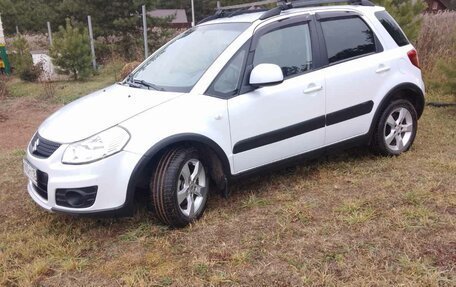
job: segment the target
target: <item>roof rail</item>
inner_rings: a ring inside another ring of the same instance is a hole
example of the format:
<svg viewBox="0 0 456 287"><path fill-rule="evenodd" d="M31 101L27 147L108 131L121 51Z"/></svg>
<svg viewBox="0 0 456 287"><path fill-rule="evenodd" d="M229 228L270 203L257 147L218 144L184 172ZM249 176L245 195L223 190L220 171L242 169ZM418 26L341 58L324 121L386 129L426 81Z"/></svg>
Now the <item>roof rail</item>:
<svg viewBox="0 0 456 287"><path fill-rule="evenodd" d="M235 5L227 6L218 8L215 14L208 17L200 21L198 24L217 19L219 18L230 17L243 14L258 12L263 11L267 11L258 19L264 20L274 16L280 15L282 11L294 8L298 8L307 7L317 6L327 4L331 4L346 3L350 5L375 6L371 1L367 0L295 0L297 1L289 0L267 0L263 1L259 1L250 3ZM269 10L261 9L256 8L258 7L268 5L273 3L277 3L277 7ZM230 10L234 10L236 11L227 12Z"/></svg>
<svg viewBox="0 0 456 287"><path fill-rule="evenodd" d="M234 5L221 7L219 9L225 10L238 9L245 8L249 8L257 6L263 6L280 2L284 2L286 1L278 0L268 0L264 1L260 1L243 4Z"/></svg>
<svg viewBox="0 0 456 287"><path fill-rule="evenodd" d="M308 7L329 4L347 3L350 5L371 6L376 6L371 1L367 0L307 0L309 1L303 0L296 0L298 1L293 1L287 2L292 5L292 8Z"/></svg>
<svg viewBox="0 0 456 287"><path fill-rule="evenodd" d="M259 19L264 20L274 16L280 15L282 11L294 8L312 7L326 4L330 4L347 3L351 5L372 6L376 6L371 1L367 0L308 0L286 1L282 1L278 0L277 3L278 7L272 9L263 14Z"/></svg>

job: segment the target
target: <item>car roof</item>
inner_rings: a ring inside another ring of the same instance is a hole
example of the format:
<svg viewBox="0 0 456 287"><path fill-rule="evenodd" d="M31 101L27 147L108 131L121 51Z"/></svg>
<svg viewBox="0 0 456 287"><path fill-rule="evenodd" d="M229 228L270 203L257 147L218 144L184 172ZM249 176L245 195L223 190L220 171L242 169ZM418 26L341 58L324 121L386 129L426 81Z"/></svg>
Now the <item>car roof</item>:
<svg viewBox="0 0 456 287"><path fill-rule="evenodd" d="M371 6L349 5L335 5L333 6L322 6L302 8L294 8L287 10L282 11L281 14L264 20L273 19L280 16L286 15L290 15L298 13L311 13L333 11L354 11L363 14L368 11L380 11L385 9L379 6ZM260 12L243 14L230 17L224 17L213 20L208 21L200 25L220 23L234 23L236 22L253 23L261 18L260 17L266 12L262 11Z"/></svg>

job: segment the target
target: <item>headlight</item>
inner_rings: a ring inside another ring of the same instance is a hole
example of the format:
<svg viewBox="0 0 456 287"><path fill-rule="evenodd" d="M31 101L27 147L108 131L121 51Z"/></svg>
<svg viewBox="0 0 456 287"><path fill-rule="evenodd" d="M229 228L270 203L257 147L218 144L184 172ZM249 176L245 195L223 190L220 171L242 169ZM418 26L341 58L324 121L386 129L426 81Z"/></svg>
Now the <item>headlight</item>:
<svg viewBox="0 0 456 287"><path fill-rule="evenodd" d="M71 144L68 146L63 155L62 160L63 164L79 164L88 163L102 159L114 154L122 150L130 139L130 135L125 129L116 126L91 137L85 140Z"/></svg>

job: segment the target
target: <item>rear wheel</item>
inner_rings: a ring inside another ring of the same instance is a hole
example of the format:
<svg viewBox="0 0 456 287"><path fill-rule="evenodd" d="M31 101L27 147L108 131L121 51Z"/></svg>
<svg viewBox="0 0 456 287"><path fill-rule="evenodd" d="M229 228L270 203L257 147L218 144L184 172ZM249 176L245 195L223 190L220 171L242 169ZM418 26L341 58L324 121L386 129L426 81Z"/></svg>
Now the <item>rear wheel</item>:
<svg viewBox="0 0 456 287"><path fill-rule="evenodd" d="M178 147L168 151L162 156L152 177L150 185L151 201L158 218L164 223L174 227L183 227L201 217L206 207L207 200L209 195L209 179L206 168L198 151L193 148L188 148Z"/></svg>
<svg viewBox="0 0 456 287"><path fill-rule="evenodd" d="M378 123L373 136L373 146L374 150L384 155L398 155L409 150L413 143L417 132L417 114L415 109L409 101L401 99L392 102L383 112Z"/></svg>

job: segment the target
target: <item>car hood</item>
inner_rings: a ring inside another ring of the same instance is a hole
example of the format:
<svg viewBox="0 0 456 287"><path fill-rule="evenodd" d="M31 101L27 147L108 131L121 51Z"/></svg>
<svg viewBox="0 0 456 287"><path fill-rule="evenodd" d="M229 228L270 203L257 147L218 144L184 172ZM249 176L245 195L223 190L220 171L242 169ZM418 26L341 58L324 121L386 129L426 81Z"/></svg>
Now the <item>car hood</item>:
<svg viewBox="0 0 456 287"><path fill-rule="evenodd" d="M105 89L93 93L77 100L63 107L45 120L38 130L38 132L43 138L60 143L70 143L82 140L118 124L138 114L182 95L182 93L175 93L155 91L144 89L133 88L118 84L116 84Z"/></svg>

